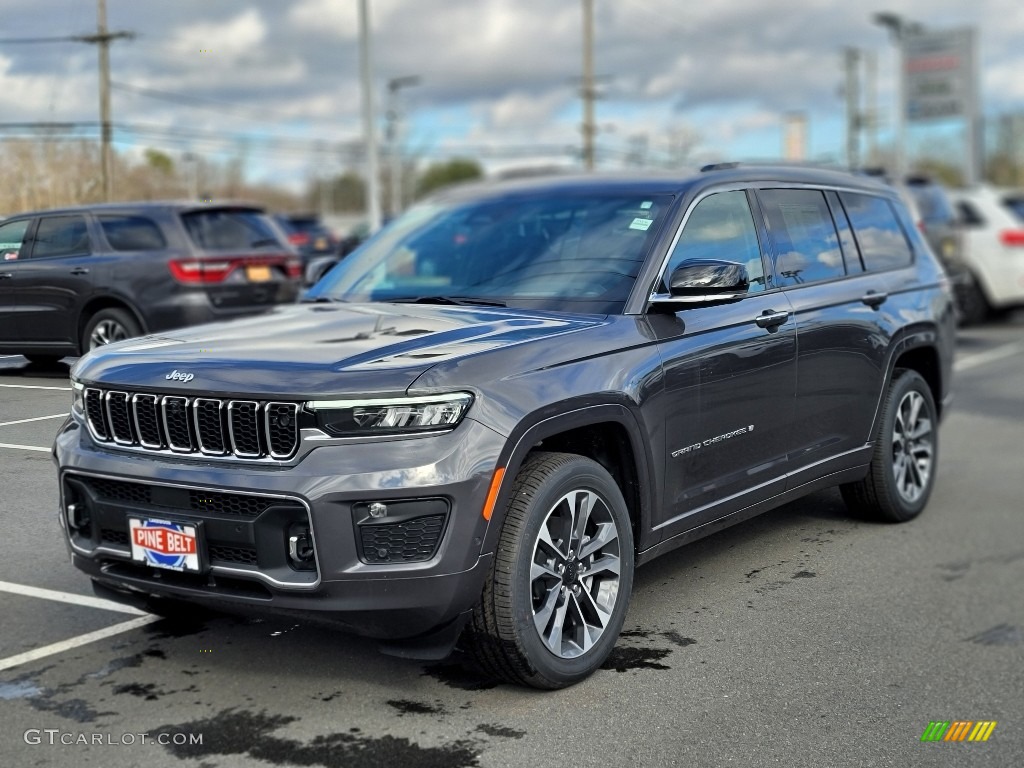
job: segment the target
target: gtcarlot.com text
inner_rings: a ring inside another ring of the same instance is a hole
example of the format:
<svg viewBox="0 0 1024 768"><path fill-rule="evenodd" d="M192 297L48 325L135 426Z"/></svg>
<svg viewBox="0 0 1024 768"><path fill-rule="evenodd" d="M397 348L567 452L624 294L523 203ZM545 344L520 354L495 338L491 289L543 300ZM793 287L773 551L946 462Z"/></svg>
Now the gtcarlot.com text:
<svg viewBox="0 0 1024 768"><path fill-rule="evenodd" d="M119 734L95 732L82 732L62 731L58 729L27 729L23 735L24 742L29 745L73 746L82 745L111 746L128 746L140 744L149 745L203 745L203 734L185 733L125 733Z"/></svg>

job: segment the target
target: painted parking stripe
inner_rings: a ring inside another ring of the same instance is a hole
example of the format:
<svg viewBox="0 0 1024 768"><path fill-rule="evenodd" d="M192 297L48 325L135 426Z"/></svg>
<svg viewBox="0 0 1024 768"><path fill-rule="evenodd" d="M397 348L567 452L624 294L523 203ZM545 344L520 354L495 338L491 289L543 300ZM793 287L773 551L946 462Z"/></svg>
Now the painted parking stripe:
<svg viewBox="0 0 1024 768"><path fill-rule="evenodd" d="M161 617L150 615L146 615L99 630L0 660L0 672L8 669L55 655L120 634L140 628L154 622L159 621Z"/></svg>
<svg viewBox="0 0 1024 768"><path fill-rule="evenodd" d="M0 427L8 426L18 424L33 422L66 417L68 413L62 413L53 415L30 418L4 422L0 422Z"/></svg>
<svg viewBox="0 0 1024 768"><path fill-rule="evenodd" d="M148 615L144 611L112 601L96 597L41 588L4 581L0 581L0 591L21 596L31 597L66 603L85 607L89 607L140 616Z"/></svg>
<svg viewBox="0 0 1024 768"><path fill-rule="evenodd" d="M47 447L32 446L16 444L0 443L0 449L24 450L29 451L49 453L51 449Z"/></svg>
<svg viewBox="0 0 1024 768"><path fill-rule="evenodd" d="M1017 342L1006 344L991 350L968 356L957 361L954 366L955 371L961 371L970 369L991 362L1013 356L1024 350L1024 344Z"/></svg>
<svg viewBox="0 0 1024 768"><path fill-rule="evenodd" d="M36 385L6 384L0 384L0 387L5 388L12 388L29 389L44 390L71 391L71 387L48 386Z"/></svg>

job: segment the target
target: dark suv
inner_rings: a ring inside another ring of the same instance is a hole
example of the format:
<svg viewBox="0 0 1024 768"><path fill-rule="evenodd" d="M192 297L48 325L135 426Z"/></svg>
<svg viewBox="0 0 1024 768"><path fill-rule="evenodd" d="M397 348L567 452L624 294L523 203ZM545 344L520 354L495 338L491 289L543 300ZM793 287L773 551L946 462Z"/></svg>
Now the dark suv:
<svg viewBox="0 0 1024 768"><path fill-rule="evenodd" d="M151 332L260 312L277 303L295 301L300 289L301 263L280 230L260 208L237 205L205 205L166 203L126 203L34 212L15 216L0 223L0 353L23 354L33 361L48 361L85 352L103 344Z"/></svg>
<svg viewBox="0 0 1024 768"><path fill-rule="evenodd" d="M92 352L73 367L73 410L54 443L61 495L60 519L74 562L105 596L163 611L181 601L320 617L379 639L388 652L438 658L459 639L485 669L516 682L550 689L578 682L606 660L623 624L636 564L817 489L838 485L854 512L886 521L906 521L923 510L935 481L939 416L949 393L954 324L950 285L892 188L839 172L741 166L686 176L550 178L459 188L411 209L335 269L299 304L241 324L216 325L121 343Z"/></svg>

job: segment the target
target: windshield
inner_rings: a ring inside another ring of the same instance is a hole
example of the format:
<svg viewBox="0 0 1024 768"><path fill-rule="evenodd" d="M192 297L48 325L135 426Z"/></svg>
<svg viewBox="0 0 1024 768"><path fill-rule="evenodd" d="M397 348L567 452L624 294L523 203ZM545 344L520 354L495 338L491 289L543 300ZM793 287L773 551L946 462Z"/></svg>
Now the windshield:
<svg viewBox="0 0 1024 768"><path fill-rule="evenodd" d="M445 298L472 299L553 310L612 312L625 301L671 202L671 197L630 194L566 193L548 192L455 203L426 202L409 210L347 258L309 293L309 298L330 298L348 301L413 301Z"/></svg>

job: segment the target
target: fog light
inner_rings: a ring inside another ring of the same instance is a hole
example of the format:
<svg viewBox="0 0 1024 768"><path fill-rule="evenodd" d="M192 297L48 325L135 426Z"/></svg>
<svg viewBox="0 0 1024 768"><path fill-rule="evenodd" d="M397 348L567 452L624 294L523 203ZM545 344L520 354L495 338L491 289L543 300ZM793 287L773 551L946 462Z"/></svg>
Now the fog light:
<svg viewBox="0 0 1024 768"><path fill-rule="evenodd" d="M91 521L88 508L85 504L79 503L69 503L66 507L66 520L70 530L77 531L88 527Z"/></svg>
<svg viewBox="0 0 1024 768"><path fill-rule="evenodd" d="M311 535L308 527L304 525L294 525L289 529L288 544L288 555L293 567L306 570L311 569L314 556L314 552Z"/></svg>

